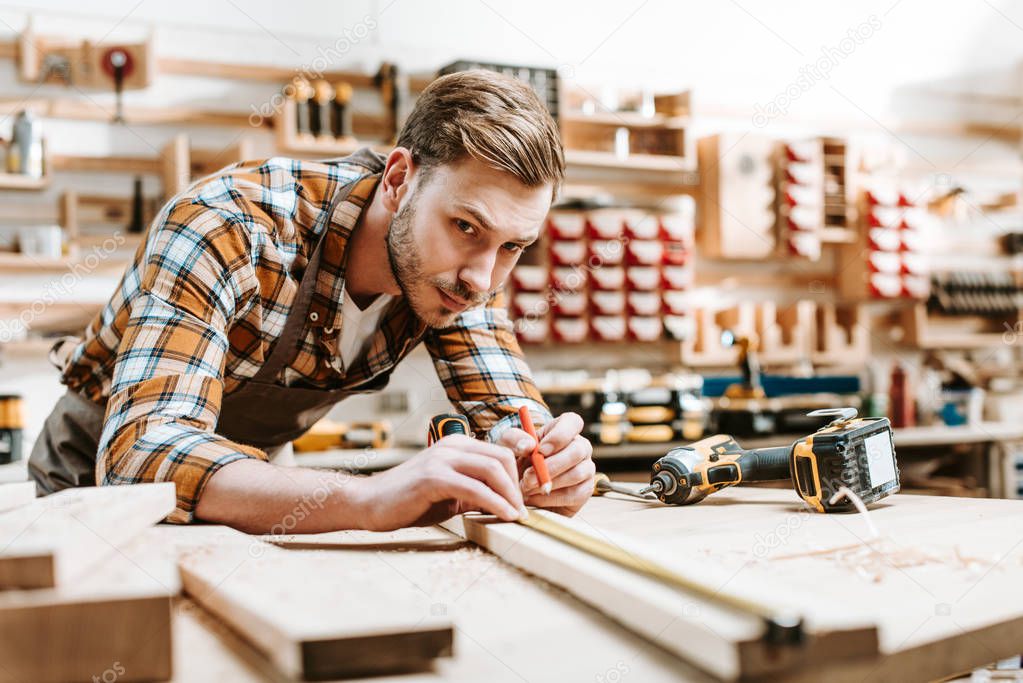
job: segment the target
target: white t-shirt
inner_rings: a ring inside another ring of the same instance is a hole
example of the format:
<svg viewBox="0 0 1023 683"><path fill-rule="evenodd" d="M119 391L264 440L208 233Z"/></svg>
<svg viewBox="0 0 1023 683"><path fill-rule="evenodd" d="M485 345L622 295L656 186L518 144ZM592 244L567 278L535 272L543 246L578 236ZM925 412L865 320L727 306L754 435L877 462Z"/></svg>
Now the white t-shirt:
<svg viewBox="0 0 1023 683"><path fill-rule="evenodd" d="M369 343L376 331L383 314L394 297L390 295L378 295L366 309L360 309L349 295L346 288L343 293L341 334L338 348L344 367L349 369L366 351Z"/></svg>

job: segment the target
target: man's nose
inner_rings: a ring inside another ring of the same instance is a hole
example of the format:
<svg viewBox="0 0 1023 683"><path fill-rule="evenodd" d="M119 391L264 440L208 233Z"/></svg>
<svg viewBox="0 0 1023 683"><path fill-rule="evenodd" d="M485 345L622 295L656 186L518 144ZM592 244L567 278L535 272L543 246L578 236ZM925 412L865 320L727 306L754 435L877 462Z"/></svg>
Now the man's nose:
<svg viewBox="0 0 1023 683"><path fill-rule="evenodd" d="M459 277L463 284L471 290L474 298L482 297L490 291L494 273L496 254L488 250L487 252L479 255L472 262L461 269Z"/></svg>

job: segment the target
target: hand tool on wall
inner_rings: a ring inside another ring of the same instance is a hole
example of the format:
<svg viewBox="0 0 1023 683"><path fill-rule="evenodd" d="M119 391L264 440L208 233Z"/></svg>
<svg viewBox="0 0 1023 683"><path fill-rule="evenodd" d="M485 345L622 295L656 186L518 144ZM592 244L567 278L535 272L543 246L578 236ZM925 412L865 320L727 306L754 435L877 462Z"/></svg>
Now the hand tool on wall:
<svg viewBox="0 0 1023 683"><path fill-rule="evenodd" d="M312 118L310 101L312 97L313 91L312 87L307 80L300 78L296 78L293 82L295 88L288 94L295 101L295 124L296 128L295 133L300 136L312 135L312 127L311 120Z"/></svg>
<svg viewBox="0 0 1023 683"><path fill-rule="evenodd" d="M311 133L318 138L328 138L332 135L331 114L334 89L327 81L320 79L313 84L313 98L310 104L311 118Z"/></svg>
<svg viewBox="0 0 1023 683"><path fill-rule="evenodd" d="M112 123L124 123L123 108L123 91L125 79L129 77L135 69L134 59L129 51L122 47L112 47L105 51L101 58L101 65L105 73L114 80L115 98L115 114Z"/></svg>
<svg viewBox="0 0 1023 683"><path fill-rule="evenodd" d="M853 501L845 499L832 504L831 498L844 485L867 505L899 491L900 484L891 426L886 417L858 418L855 408L814 410L810 416L835 417L828 425L789 446L745 450L729 435L716 435L682 448L674 449L654 463L650 484L639 493L653 492L662 502L675 505L693 504L724 488L745 482L792 479L797 494L813 509L820 512L845 512L854 510Z"/></svg>
<svg viewBox="0 0 1023 683"><path fill-rule="evenodd" d="M389 115L390 137L390 142L395 143L405 119L405 110L410 98L408 77L393 63L385 62L381 66L375 78L375 82L380 91Z"/></svg>
<svg viewBox="0 0 1023 683"><path fill-rule="evenodd" d="M755 335L737 335L728 329L722 336L722 346L736 346L739 350L739 356L738 360L743 379L742 383L729 386L724 394L730 398L754 399L764 398L765 394L762 385L760 367L757 353L759 345L759 341Z"/></svg>
<svg viewBox="0 0 1023 683"><path fill-rule="evenodd" d="M352 86L346 82L335 83L334 90L332 124L332 133L335 139L339 139L351 137L353 133L351 102L353 91Z"/></svg>

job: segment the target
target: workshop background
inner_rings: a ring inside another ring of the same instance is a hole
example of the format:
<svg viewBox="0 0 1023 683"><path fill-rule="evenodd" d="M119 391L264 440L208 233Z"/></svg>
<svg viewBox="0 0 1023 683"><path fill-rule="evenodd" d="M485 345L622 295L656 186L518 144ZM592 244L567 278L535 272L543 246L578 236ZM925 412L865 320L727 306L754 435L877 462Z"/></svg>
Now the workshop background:
<svg viewBox="0 0 1023 683"><path fill-rule="evenodd" d="M524 256L509 284L511 310L524 351L553 408L583 414L600 469L641 478L671 446L724 430L751 446L788 442L821 424L803 415L816 408L851 406L893 419L904 490L971 496L1023 497L1023 430L1020 371L1021 178L1023 10L1012 2L646 2L604 3L351 1L347 2L76 2L56 0L0 5L0 136L4 137L0 181L0 410L9 459L26 455L62 388L45 356L55 337L79 333L108 299L156 210L191 182L239 159L275 156L329 159L367 144L384 150L419 90L440 72L483 65L529 80L550 104L564 136L569 178L541 241ZM372 471L406 457L425 441L427 418L450 407L422 348L398 369L384 393L346 400L299 445L299 462L344 461Z"/></svg>

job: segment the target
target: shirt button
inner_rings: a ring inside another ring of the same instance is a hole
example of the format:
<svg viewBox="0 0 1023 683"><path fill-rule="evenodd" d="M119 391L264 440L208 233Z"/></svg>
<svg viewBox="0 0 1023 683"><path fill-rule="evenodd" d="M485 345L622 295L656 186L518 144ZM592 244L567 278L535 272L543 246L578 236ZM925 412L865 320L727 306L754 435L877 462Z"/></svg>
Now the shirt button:
<svg viewBox="0 0 1023 683"><path fill-rule="evenodd" d="M309 318L312 322L316 322L319 318L319 314L314 311L309 314Z"/></svg>

